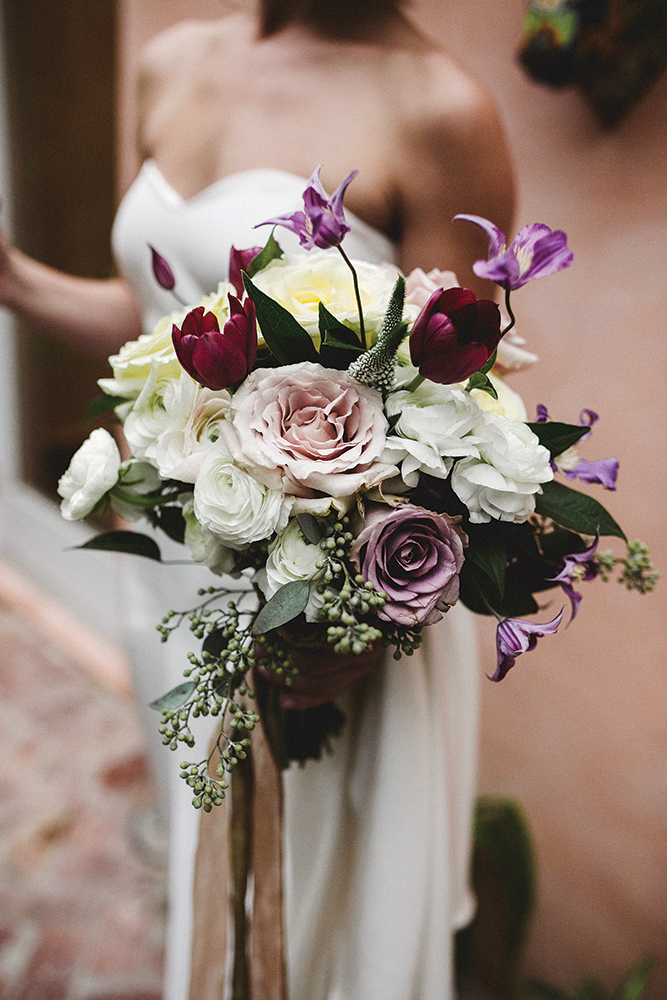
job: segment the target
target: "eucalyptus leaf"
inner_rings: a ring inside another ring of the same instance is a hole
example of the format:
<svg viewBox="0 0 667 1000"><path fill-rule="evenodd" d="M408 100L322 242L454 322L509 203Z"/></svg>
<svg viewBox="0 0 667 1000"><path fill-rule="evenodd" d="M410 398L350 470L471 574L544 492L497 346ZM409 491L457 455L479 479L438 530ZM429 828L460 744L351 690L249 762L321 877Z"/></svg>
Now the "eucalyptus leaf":
<svg viewBox="0 0 667 1000"><path fill-rule="evenodd" d="M553 421L546 422L528 422L528 426L536 435L542 445L548 449L552 457L560 455L590 431L589 426L574 425Z"/></svg>
<svg viewBox="0 0 667 1000"><path fill-rule="evenodd" d="M178 709L187 702L196 689L196 682L192 681L188 681L179 685L149 704L149 707L161 712Z"/></svg>
<svg viewBox="0 0 667 1000"><path fill-rule="evenodd" d="M555 481L543 483L542 494L536 497L536 513L549 518L561 526L586 535L593 536L598 532L602 536L614 536L627 540L624 532L602 504L591 497Z"/></svg>
<svg viewBox="0 0 667 1000"><path fill-rule="evenodd" d="M284 307L256 287L248 276L244 273L244 283L249 296L255 304L258 322L264 339L272 353L281 365L287 365L307 361L318 363L320 359L312 340L308 333Z"/></svg>
<svg viewBox="0 0 667 1000"><path fill-rule="evenodd" d="M310 587L310 579L289 582L279 589L260 611L254 623L252 631L256 635L262 635L286 624L303 612L308 602Z"/></svg>
<svg viewBox="0 0 667 1000"><path fill-rule="evenodd" d="M116 395L104 394L93 399L88 406L85 416L85 420L89 422L94 420L98 417L113 411L115 407L128 402L127 397Z"/></svg>
<svg viewBox="0 0 667 1000"><path fill-rule="evenodd" d="M325 527L314 515L305 512L297 515L297 521L300 529L306 540L312 544L318 544L325 536Z"/></svg>
<svg viewBox="0 0 667 1000"><path fill-rule="evenodd" d="M162 561L160 549L156 542L148 536L138 532L115 530L95 536L81 545L73 547L79 549L88 549L119 552L141 556L158 562Z"/></svg>
<svg viewBox="0 0 667 1000"><path fill-rule="evenodd" d="M275 229L273 229L265 246L250 262L247 269L247 273L250 278L266 267L272 260L278 259L283 256L283 251L274 236Z"/></svg>

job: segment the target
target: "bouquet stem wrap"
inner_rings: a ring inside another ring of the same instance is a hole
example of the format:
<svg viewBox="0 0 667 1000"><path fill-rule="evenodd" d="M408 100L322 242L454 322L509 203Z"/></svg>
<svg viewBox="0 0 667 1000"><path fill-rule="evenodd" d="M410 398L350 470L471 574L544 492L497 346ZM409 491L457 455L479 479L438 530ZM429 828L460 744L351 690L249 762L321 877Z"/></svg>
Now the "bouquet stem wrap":
<svg viewBox="0 0 667 1000"><path fill-rule="evenodd" d="M215 810L201 815L195 873L193 945L190 1000L224 1000L228 995L233 1000L287 1000L284 952L282 868L282 791L280 774L262 725L254 733L251 752L232 775L231 810ZM252 905L247 906L246 890L251 872L253 887ZM230 975L230 950L234 956Z"/></svg>

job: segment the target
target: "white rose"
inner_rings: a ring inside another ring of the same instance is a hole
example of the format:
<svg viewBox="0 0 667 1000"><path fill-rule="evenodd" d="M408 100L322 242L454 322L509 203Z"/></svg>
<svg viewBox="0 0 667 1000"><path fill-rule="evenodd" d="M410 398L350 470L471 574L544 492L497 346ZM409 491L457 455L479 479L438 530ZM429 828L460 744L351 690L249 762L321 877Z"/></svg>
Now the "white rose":
<svg viewBox="0 0 667 1000"><path fill-rule="evenodd" d="M185 523L184 543L188 548L194 561L204 563L216 576L234 572L234 551L223 544L217 536L199 522L194 512L193 498L191 494L183 504L182 511Z"/></svg>
<svg viewBox="0 0 667 1000"><path fill-rule="evenodd" d="M462 388L434 384L426 379L414 392L400 390L389 395L386 402L386 411L393 425L392 434L387 439L382 461L401 466L402 480L411 488L417 485L420 471L443 480L449 475L455 458L466 456L478 457L477 440L472 432L480 419L480 408ZM394 424L393 417L399 417Z"/></svg>
<svg viewBox="0 0 667 1000"><path fill-rule="evenodd" d="M296 580L312 579L321 568L322 554L320 547L307 541L299 526L298 522L295 518L290 521L285 529L269 545L268 556L263 572L257 574L257 580L267 599L273 596L283 585ZM318 594L315 588L311 586L311 594L305 612L308 621L318 621L317 612L324 602L322 595Z"/></svg>
<svg viewBox="0 0 667 1000"><path fill-rule="evenodd" d="M541 484L553 479L549 453L526 424L490 414L483 414L483 419L474 430L479 442L480 458L465 458L455 464L450 481L454 492L469 507L471 523L488 522L491 518L517 523L525 521L535 508L535 495L541 491Z"/></svg>
<svg viewBox="0 0 667 1000"><path fill-rule="evenodd" d="M241 550L253 542L268 538L286 526L293 501L281 493L266 486L235 465L226 450L220 444L215 449L209 449L202 463L194 488L194 512L200 523L211 531L225 544L234 550Z"/></svg>
<svg viewBox="0 0 667 1000"><path fill-rule="evenodd" d="M292 254L273 261L252 279L257 287L276 300L294 316L298 323L310 333L316 345L319 346L318 308L320 302L341 322L359 332L359 318L351 271L336 249L311 252L307 255ZM365 326L369 344L374 341L387 309L396 278L389 270L380 266L357 260L353 261L358 278ZM419 311L414 305L406 309L405 320L415 319Z"/></svg>
<svg viewBox="0 0 667 1000"><path fill-rule="evenodd" d="M231 396L227 390L215 391L196 385L192 396L180 386L167 388L163 401L167 413L173 418L157 439L155 451L157 463L161 476L194 484L207 449L220 438L220 424L229 414ZM191 402L189 413L180 404L179 391L184 393Z"/></svg>
<svg viewBox="0 0 667 1000"><path fill-rule="evenodd" d="M68 469L59 480L57 490L62 499L61 512L66 520L76 520L85 518L91 513L102 498L118 481L121 460L118 447L114 439L108 431L100 428L94 430L73 456Z"/></svg>
<svg viewBox="0 0 667 1000"><path fill-rule="evenodd" d="M181 368L175 353L172 341L172 327L174 323L180 324L188 310L181 310L168 316L163 317L151 333L142 334L137 340L128 342L120 349L119 353L108 358L113 370L113 378L105 378L98 380L98 384L105 393L136 400L154 369L160 378L178 378Z"/></svg>

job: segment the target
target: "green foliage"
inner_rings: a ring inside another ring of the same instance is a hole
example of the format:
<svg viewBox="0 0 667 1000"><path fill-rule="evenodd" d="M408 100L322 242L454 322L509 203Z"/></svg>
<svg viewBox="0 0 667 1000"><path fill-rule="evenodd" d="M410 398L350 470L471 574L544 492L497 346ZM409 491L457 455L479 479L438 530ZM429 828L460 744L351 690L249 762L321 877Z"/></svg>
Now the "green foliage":
<svg viewBox="0 0 667 1000"><path fill-rule="evenodd" d="M554 421L529 422L528 426L536 435L542 445L548 449L552 458L561 454L576 443L586 434L590 432L590 426L573 425Z"/></svg>
<svg viewBox="0 0 667 1000"><path fill-rule="evenodd" d="M543 483L542 492L536 499L536 512L540 515L551 519L561 526L583 534L593 536L598 532L602 536L616 536L625 540L626 536L618 524L602 505L592 497L570 488L556 481Z"/></svg>
<svg viewBox="0 0 667 1000"><path fill-rule="evenodd" d="M119 530L115 530L95 536L76 548L127 553L144 557L160 562L162 561L160 549L156 542L150 537L138 532Z"/></svg>
<svg viewBox="0 0 667 1000"><path fill-rule="evenodd" d="M263 635L288 623L301 614L307 605L310 591L310 580L294 580L282 586L260 610L252 628L253 635Z"/></svg>
<svg viewBox="0 0 667 1000"><path fill-rule="evenodd" d="M653 958L646 956L637 962L621 984L614 992L610 993L599 980L584 980L572 991L564 991L534 980L528 980L524 985L521 1000L640 1000L644 995L657 964Z"/></svg>
<svg viewBox="0 0 667 1000"><path fill-rule="evenodd" d="M265 268L272 260L281 258L283 255L283 251L274 236L275 229L274 227L265 246L250 262L247 269L247 274L249 278L254 277L257 273Z"/></svg>
<svg viewBox="0 0 667 1000"><path fill-rule="evenodd" d="M90 403L88 407L84 418L86 422L91 422L101 416L113 411L115 407L128 402L128 398L121 396L104 394L104 395L94 398Z"/></svg>
<svg viewBox="0 0 667 1000"><path fill-rule="evenodd" d="M273 299L257 288L246 274L244 280L246 290L256 307L257 318L263 338L280 365L288 365L306 361L318 363L320 359L312 340L306 330L302 328L292 314Z"/></svg>

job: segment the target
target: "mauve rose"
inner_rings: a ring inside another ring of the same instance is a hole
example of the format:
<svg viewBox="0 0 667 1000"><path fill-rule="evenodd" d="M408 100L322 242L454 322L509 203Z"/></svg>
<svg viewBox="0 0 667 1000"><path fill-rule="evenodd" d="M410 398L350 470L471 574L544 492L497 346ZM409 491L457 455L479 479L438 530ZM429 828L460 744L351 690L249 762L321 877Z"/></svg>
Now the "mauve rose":
<svg viewBox="0 0 667 1000"><path fill-rule="evenodd" d="M351 555L365 579L388 595L385 606L377 612L380 619L411 627L434 624L442 618L442 613L457 601L459 594L459 575L464 559L463 550L468 538L458 524L459 518L433 512L420 507L406 505L397 508L373 507L367 510L364 528L353 545Z"/></svg>
<svg viewBox="0 0 667 1000"><path fill-rule="evenodd" d="M303 489L318 490L334 497L348 496L363 488L369 488L397 473L396 467L377 461L385 446L387 424L380 393L359 383L346 373L328 369L314 363L306 362L274 369L257 370L248 377L232 397L231 419L236 439L226 441L235 460L268 486L298 495Z"/></svg>

